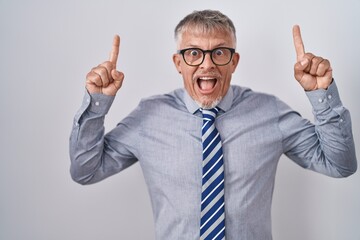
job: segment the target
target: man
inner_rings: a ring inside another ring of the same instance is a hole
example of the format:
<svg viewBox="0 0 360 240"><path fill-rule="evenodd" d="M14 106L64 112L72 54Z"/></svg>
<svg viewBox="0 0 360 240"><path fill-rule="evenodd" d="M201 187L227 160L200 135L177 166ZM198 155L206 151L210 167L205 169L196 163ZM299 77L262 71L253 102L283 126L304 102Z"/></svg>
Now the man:
<svg viewBox="0 0 360 240"><path fill-rule="evenodd" d="M313 107L315 118L315 125L306 120L274 96L252 92L246 88L230 85L231 78L241 57L236 51L236 37L234 25L228 17L217 11L206 10L193 12L184 18L175 29L177 51L173 56L173 61L184 82L184 89L178 89L168 94L147 98L115 128L104 136L104 118L124 78L124 74L116 70L120 39L116 35L109 60L92 69L87 75L86 86L87 91L82 107L76 116L70 140L71 174L74 180L82 184L92 184L121 171L139 160L151 196L157 239L241 239L262 240L271 239L271 202L277 163L283 153L302 167L334 177L345 177L355 173L357 166L349 112L341 105L329 60L305 52L298 25L293 27L293 35L297 58L294 68L296 79L304 89Z"/></svg>

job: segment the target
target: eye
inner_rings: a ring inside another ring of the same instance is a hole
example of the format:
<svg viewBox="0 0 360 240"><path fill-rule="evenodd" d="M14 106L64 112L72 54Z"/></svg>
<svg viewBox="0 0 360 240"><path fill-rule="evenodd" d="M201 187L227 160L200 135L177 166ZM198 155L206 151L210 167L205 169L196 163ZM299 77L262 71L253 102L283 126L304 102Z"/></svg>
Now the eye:
<svg viewBox="0 0 360 240"><path fill-rule="evenodd" d="M190 55L194 57L195 57L199 55L199 51L194 49L190 50Z"/></svg>
<svg viewBox="0 0 360 240"><path fill-rule="evenodd" d="M224 51L221 49L217 49L214 51L214 55L216 56L220 56L224 55Z"/></svg>

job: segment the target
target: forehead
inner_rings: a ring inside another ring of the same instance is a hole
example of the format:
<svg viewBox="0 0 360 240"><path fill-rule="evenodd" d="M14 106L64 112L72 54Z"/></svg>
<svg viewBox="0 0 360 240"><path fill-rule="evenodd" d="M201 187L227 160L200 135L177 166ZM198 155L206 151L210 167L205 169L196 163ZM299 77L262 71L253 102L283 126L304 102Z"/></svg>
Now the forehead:
<svg viewBox="0 0 360 240"><path fill-rule="evenodd" d="M205 47L203 48L210 47L224 46L231 47L235 47L235 42L234 38L232 34L226 31L217 31L205 32L194 30L188 29L190 30L185 31L182 33L178 43L179 47L183 48L190 47Z"/></svg>

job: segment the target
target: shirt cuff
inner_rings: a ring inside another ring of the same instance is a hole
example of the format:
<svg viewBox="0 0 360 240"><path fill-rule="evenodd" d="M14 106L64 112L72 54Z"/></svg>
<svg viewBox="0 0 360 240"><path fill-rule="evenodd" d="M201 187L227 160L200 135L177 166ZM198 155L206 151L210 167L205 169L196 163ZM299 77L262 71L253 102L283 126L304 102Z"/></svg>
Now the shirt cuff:
<svg viewBox="0 0 360 240"><path fill-rule="evenodd" d="M90 95L86 89L84 96L82 104L80 108L77 112L74 119L75 125L78 126L80 122L80 120L84 115L86 111L87 113L87 117L101 116L105 116L108 112L110 108L115 97L116 96L109 96L101 94L92 94Z"/></svg>
<svg viewBox="0 0 360 240"><path fill-rule="evenodd" d="M87 108L88 111L94 113L101 115L106 115L108 112L114 100L115 96L109 96L102 94L91 94L87 93L88 97L86 95L85 98L86 100L89 104Z"/></svg>
<svg viewBox="0 0 360 240"><path fill-rule="evenodd" d="M334 109L338 109L342 107L342 103L340 99L339 93L334 79L333 82L329 85L328 89L320 89L306 92L307 97L308 97L313 108L315 112L318 112L329 108Z"/></svg>

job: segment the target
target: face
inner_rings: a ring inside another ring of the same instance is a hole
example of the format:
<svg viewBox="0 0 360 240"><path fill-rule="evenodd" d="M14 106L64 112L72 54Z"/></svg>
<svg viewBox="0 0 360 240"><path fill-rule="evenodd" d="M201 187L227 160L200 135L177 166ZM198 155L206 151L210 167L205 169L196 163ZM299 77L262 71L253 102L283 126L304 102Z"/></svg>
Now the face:
<svg viewBox="0 0 360 240"><path fill-rule="evenodd" d="M234 53L231 61L226 66L218 66L213 63L209 54L207 53L202 64L198 66L190 66L185 63L181 54L173 54L173 60L178 72L183 76L184 86L190 96L203 108L211 108L216 106L217 104L227 92L229 88L232 74L235 70L240 58L239 53ZM235 48L235 42L233 38L230 34L225 34L222 32L215 32L212 34L198 34L190 32L184 32L181 37L178 44L178 50L189 48L199 48L203 50L211 50L220 47L226 47Z"/></svg>

